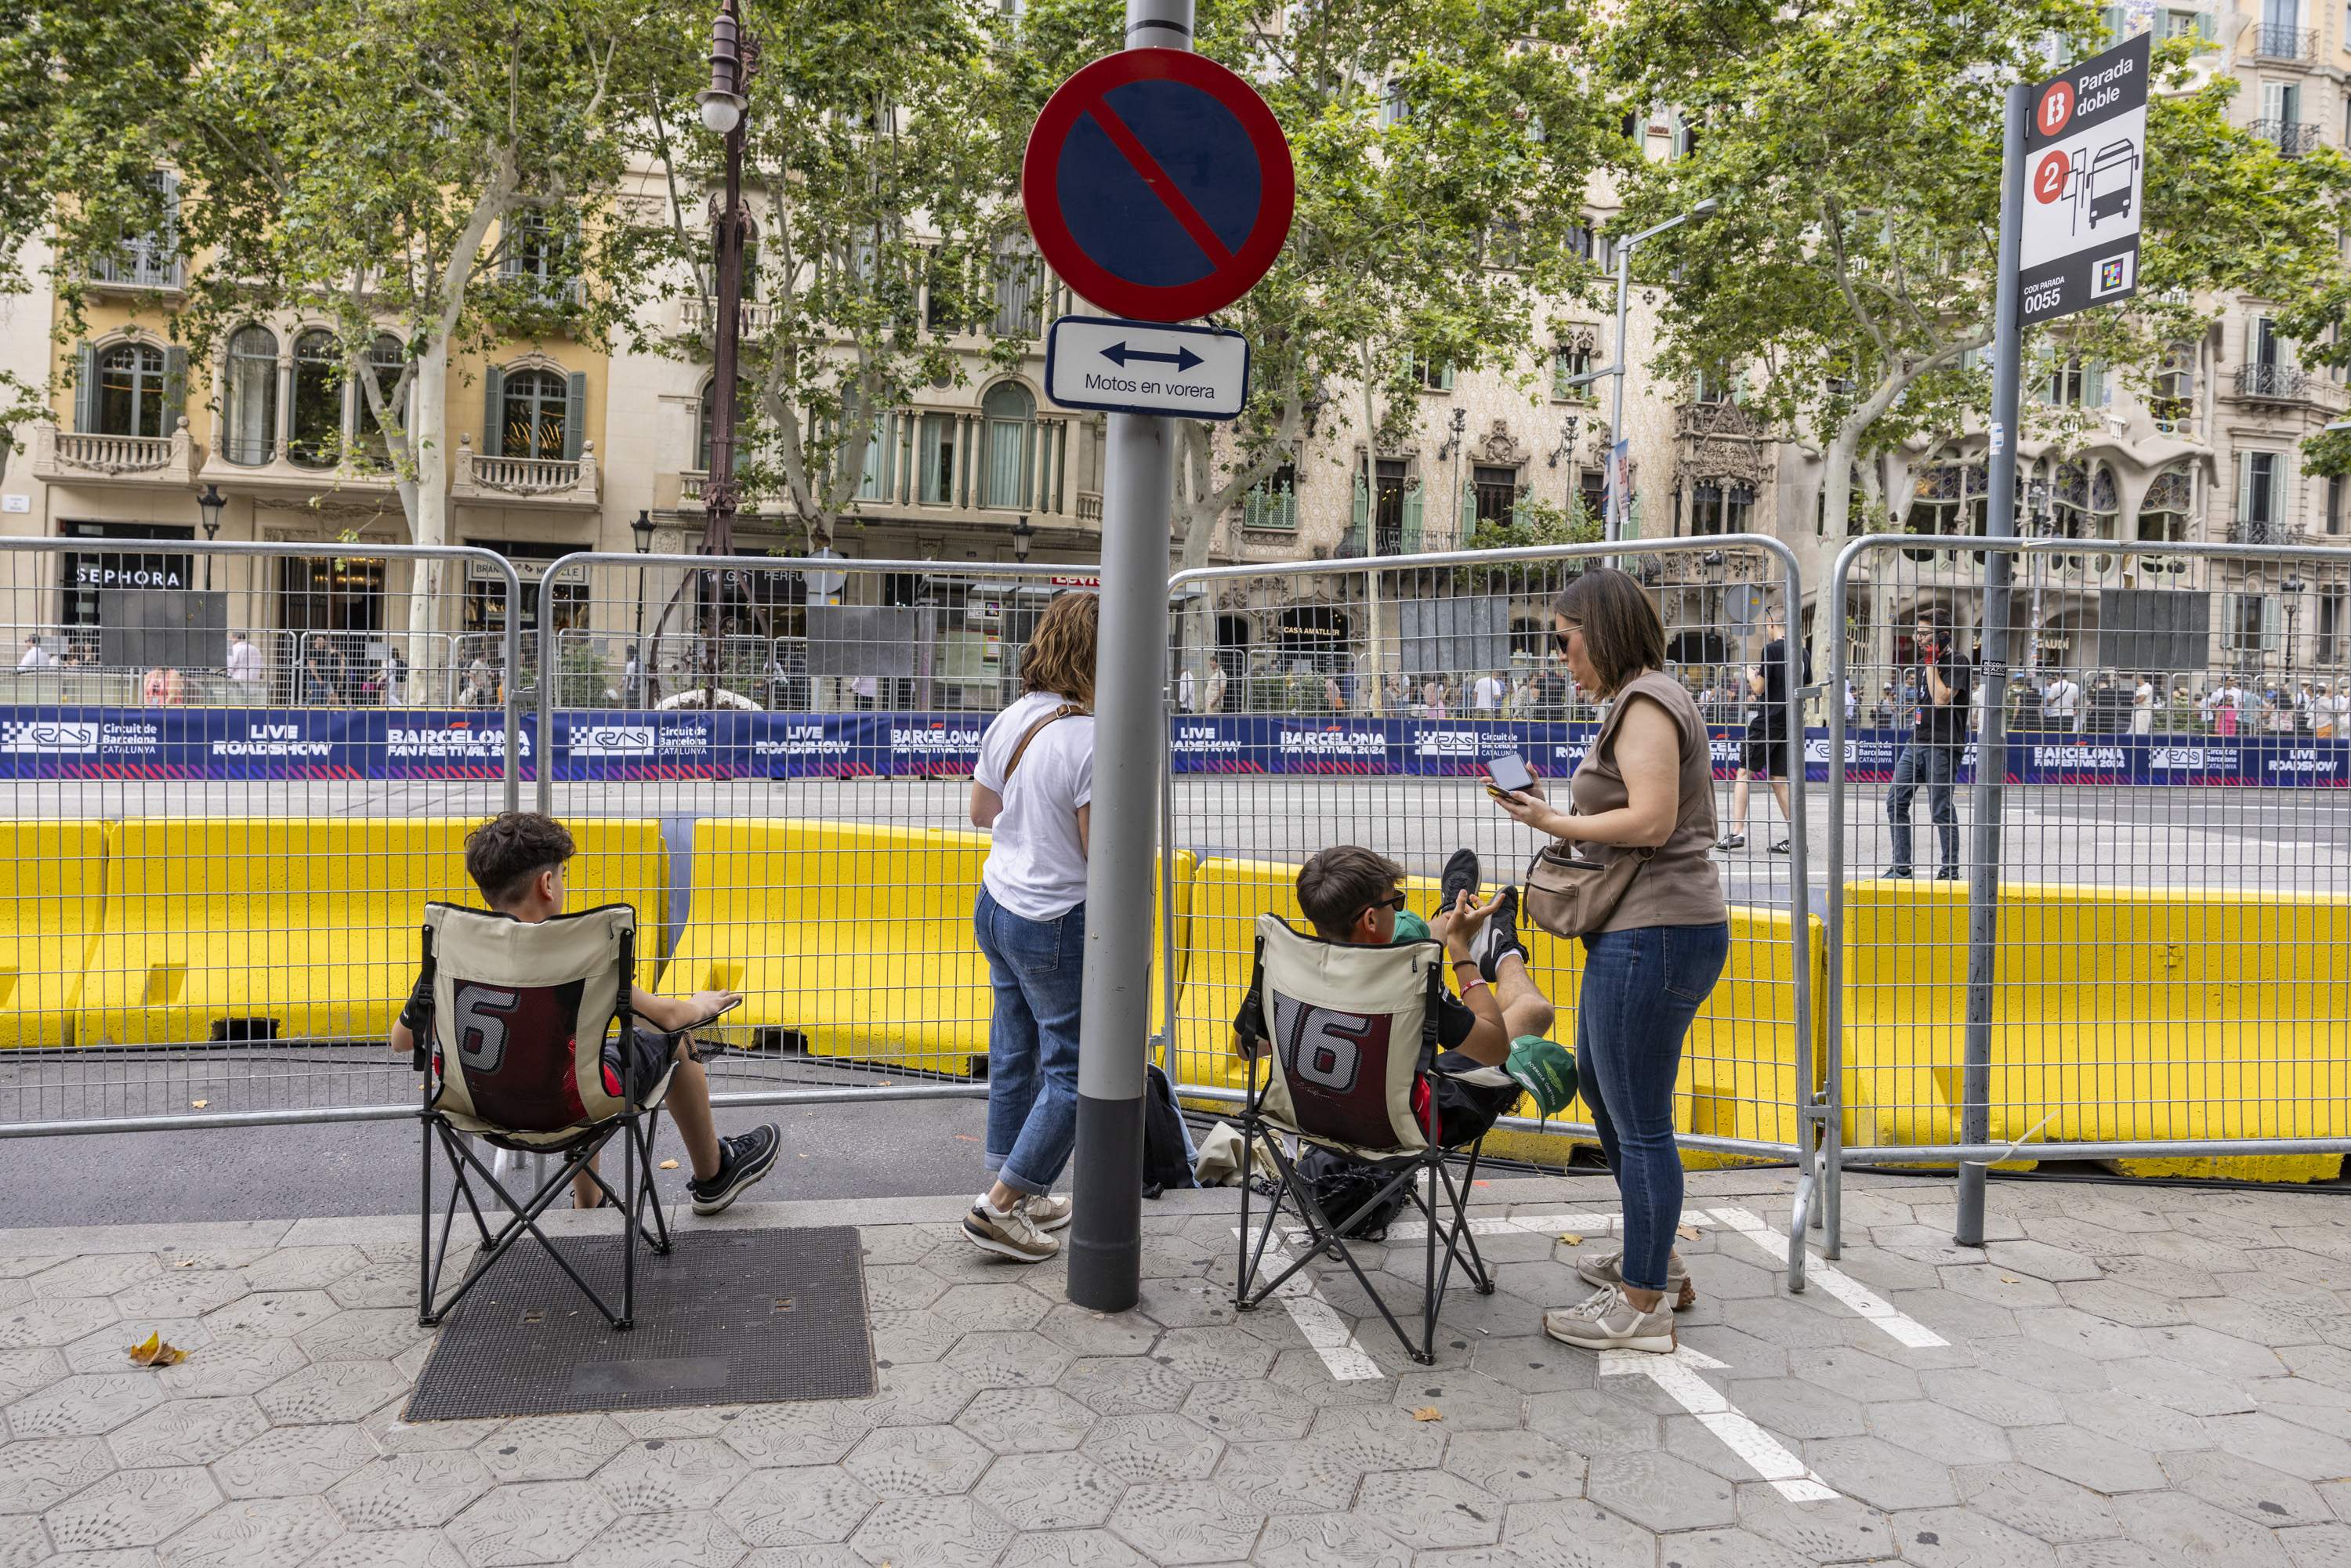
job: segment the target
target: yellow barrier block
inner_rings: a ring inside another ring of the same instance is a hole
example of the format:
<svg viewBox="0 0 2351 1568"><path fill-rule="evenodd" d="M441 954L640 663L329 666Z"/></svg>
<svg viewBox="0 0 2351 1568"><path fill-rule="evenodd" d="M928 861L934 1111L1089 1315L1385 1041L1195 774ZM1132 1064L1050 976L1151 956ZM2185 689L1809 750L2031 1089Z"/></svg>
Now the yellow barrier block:
<svg viewBox="0 0 2351 1568"><path fill-rule="evenodd" d="M2351 944L2351 908L2333 900L2197 890L2137 890L2058 884L2003 885L1992 1024L1991 1136L2047 1142L2333 1136L2351 1132L2351 1005L2344 1001L2339 956ZM1876 881L1848 886L1844 991L1848 1139L1859 1144L1934 1144L1955 1139L1965 1041L1967 891L1964 884Z"/></svg>
<svg viewBox="0 0 2351 1568"><path fill-rule="evenodd" d="M71 1044L86 957L102 925L106 821L92 820L48 821L19 820L0 822L0 1049Z"/></svg>
<svg viewBox="0 0 2351 1568"><path fill-rule="evenodd" d="M105 927L89 953L76 1035L80 1043L172 1044L256 1038L369 1039L385 1035L409 994L418 969L423 905L434 899L480 905L480 895L463 870L463 842L472 819L131 819L116 825L108 842ZM580 819L569 822L580 849L567 876L570 908L625 901L638 909L645 979L655 972L667 891L666 858L655 821Z"/></svg>
<svg viewBox="0 0 2351 1568"><path fill-rule="evenodd" d="M747 1000L725 1026L730 1039L760 1029L794 1030L811 1052L961 1076L987 1053L992 999L987 967L974 937L972 918L989 840L986 833L812 820L716 820L697 822L692 859L692 904L665 984L670 989L719 988L742 990ZM1193 858L1177 857L1179 936ZM1155 953L1166 951L1154 886ZM1155 985L1151 1018L1156 1030L1163 1009Z"/></svg>
<svg viewBox="0 0 2351 1568"><path fill-rule="evenodd" d="M1794 964L1787 914L1739 907L1731 911L1731 948L1725 973L1687 1036L1677 1084L1677 1128L1685 1133L1774 1142L1794 1141ZM1246 1089L1246 1069L1229 1051L1230 1021L1252 977L1255 918L1269 911L1305 929L1294 893L1296 864L1211 857L1202 861L1196 874L1190 925L1195 943L1179 1003L1175 1042L1179 1082ZM1559 1010L1552 1036L1573 1047L1583 948L1522 922L1531 976ZM1415 877L1405 883L1411 907L1426 915L1434 910L1438 892L1433 880ZM1817 987L1823 966L1820 922L1814 919L1809 950ZM1558 1120L1589 1122L1589 1113L1579 1100ZM1687 1162L1705 1166L1719 1159L1692 1151ZM1531 1100L1521 1100L1518 1114L1536 1115Z"/></svg>

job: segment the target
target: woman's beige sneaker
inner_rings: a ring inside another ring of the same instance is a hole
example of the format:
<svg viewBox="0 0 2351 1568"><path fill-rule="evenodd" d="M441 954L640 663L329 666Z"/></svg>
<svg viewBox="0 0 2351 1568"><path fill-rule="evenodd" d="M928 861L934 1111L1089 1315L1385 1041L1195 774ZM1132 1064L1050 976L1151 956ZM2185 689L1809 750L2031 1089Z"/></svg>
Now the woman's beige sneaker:
<svg viewBox="0 0 2351 1568"><path fill-rule="evenodd" d="M1599 1249L1579 1254L1575 1271L1582 1280L1600 1290L1624 1283L1621 1272L1622 1249ZM1669 1255L1666 1292L1675 1311L1686 1310L1696 1303L1697 1293L1686 1264L1676 1255Z"/></svg>
<svg viewBox="0 0 2351 1568"><path fill-rule="evenodd" d="M1017 1204L1009 1212L996 1211L984 1200L975 1204L964 1218L963 1229L967 1239L981 1249L1025 1263L1042 1262L1053 1257L1059 1250L1058 1239L1045 1234L1025 1211L1025 1206Z"/></svg>
<svg viewBox="0 0 2351 1568"><path fill-rule="evenodd" d="M1655 1309L1645 1312L1632 1304L1619 1286L1610 1286L1576 1306L1552 1310L1543 1315L1543 1330L1549 1337L1567 1344L1595 1350L1631 1350L1670 1354L1678 1345L1672 1313L1662 1297Z"/></svg>
<svg viewBox="0 0 2351 1568"><path fill-rule="evenodd" d="M1073 1206L1070 1197L1048 1194L1028 1196L1019 1206L1040 1230L1051 1233L1065 1228L1073 1218Z"/></svg>

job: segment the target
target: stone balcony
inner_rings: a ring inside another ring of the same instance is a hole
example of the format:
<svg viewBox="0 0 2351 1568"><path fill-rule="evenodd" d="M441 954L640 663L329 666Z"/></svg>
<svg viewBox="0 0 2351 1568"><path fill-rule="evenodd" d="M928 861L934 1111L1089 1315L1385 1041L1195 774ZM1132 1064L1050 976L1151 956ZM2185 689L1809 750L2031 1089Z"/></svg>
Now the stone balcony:
<svg viewBox="0 0 2351 1568"><path fill-rule="evenodd" d="M143 436L63 431L46 423L34 427L31 463L33 476L46 483L161 486L184 490L193 487L197 467L196 452L183 417L169 436Z"/></svg>
<svg viewBox="0 0 2351 1568"><path fill-rule="evenodd" d="M451 494L454 499L481 504L526 506L537 508L594 511L601 504L600 476L592 442L584 442L579 459L557 459L490 455L475 451L469 434L461 434L453 471Z"/></svg>
<svg viewBox="0 0 2351 1568"><path fill-rule="evenodd" d="M680 330L699 334L713 330L716 315L716 299L707 296L689 296L680 300ZM777 313L772 306L763 302L747 299L740 302L738 312L739 330L745 334L758 334L772 329Z"/></svg>

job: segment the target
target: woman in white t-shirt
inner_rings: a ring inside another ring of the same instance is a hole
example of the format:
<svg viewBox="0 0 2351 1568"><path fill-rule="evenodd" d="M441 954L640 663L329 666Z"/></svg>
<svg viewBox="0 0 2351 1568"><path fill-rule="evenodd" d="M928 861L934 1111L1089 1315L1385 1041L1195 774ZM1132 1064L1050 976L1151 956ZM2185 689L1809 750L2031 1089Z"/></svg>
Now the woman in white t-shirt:
<svg viewBox="0 0 2351 1568"><path fill-rule="evenodd" d="M2151 676L2143 674L2135 690L2130 722L2130 733L2144 736L2152 734L2158 692Z"/></svg>
<svg viewBox="0 0 2351 1568"><path fill-rule="evenodd" d="M976 938L989 965L993 992L985 1160L991 1182L963 1221L967 1239L987 1250L1023 1262L1042 1262L1059 1250L1055 1231L1069 1224L1071 1205L1050 1195L1074 1146L1092 769L1098 599L1073 591L1051 601L1021 657L1022 696L992 720L981 740L971 796L970 821L993 833L974 918Z"/></svg>

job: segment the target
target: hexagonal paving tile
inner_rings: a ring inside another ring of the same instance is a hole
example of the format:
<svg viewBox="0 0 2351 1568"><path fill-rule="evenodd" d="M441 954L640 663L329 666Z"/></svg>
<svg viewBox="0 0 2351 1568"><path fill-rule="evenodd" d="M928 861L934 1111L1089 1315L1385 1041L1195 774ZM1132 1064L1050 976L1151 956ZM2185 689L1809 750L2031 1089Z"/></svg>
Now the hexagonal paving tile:
<svg viewBox="0 0 2351 1568"><path fill-rule="evenodd" d="M1870 1437L1813 1440L1802 1445L1804 1460L1832 1489L1886 1511L1954 1506L1959 1501L1947 1458L1935 1458Z"/></svg>
<svg viewBox="0 0 2351 1568"><path fill-rule="evenodd" d="M1224 1439L1178 1415L1155 1413L1106 1418L1098 1425L1085 1444L1085 1453L1128 1483L1206 1478L1213 1471L1224 1448Z"/></svg>
<svg viewBox="0 0 2351 1568"><path fill-rule="evenodd" d="M1384 1471L1366 1475L1352 1512L1397 1540L1418 1550L1489 1544L1499 1539L1505 1508L1504 1501L1468 1481L1445 1471Z"/></svg>
<svg viewBox="0 0 2351 1568"><path fill-rule="evenodd" d="M1119 1356L1078 1360L1054 1382L1061 1390L1102 1416L1178 1409L1191 1391L1194 1381L1175 1369L1144 1356Z"/></svg>
<svg viewBox="0 0 2351 1568"><path fill-rule="evenodd" d="M72 1371L57 1347L31 1347L13 1350L0 1350L0 1407L63 1378Z"/></svg>
<svg viewBox="0 0 2351 1568"><path fill-rule="evenodd" d="M2068 1424L2019 1429L2010 1435L2017 1459L2110 1496L2162 1487L2166 1482L2162 1469L2147 1449Z"/></svg>
<svg viewBox="0 0 2351 1568"><path fill-rule="evenodd" d="M1765 1484L1752 1483L1740 1487L1740 1524L1815 1563L1867 1562L1893 1554L1900 1542L1889 1516L1853 1499L1793 1503Z"/></svg>
<svg viewBox="0 0 2351 1568"><path fill-rule="evenodd" d="M1162 1364L1171 1366L1196 1382L1262 1377L1271 1366L1276 1351L1270 1346L1237 1327L1216 1326L1168 1330L1161 1335L1151 1354Z"/></svg>
<svg viewBox="0 0 2351 1568"><path fill-rule="evenodd" d="M340 1307L356 1308L408 1306L412 1311L418 1287L417 1270L413 1260L369 1263L339 1278L326 1287L329 1296ZM452 1279L461 1276L465 1262L454 1249L447 1265Z"/></svg>
<svg viewBox="0 0 2351 1568"><path fill-rule="evenodd" d="M878 1498L852 1475L837 1466L758 1471L737 1485L718 1508L718 1513L742 1540L753 1547L791 1547L847 1541L875 1506Z"/></svg>
<svg viewBox="0 0 2351 1568"><path fill-rule="evenodd" d="M876 1362L884 1367L935 1361L952 1348L962 1334L962 1329L946 1318L928 1310L872 1312L869 1321Z"/></svg>
<svg viewBox="0 0 2351 1568"><path fill-rule="evenodd" d="M2274 1532L2181 1491L2133 1496L2123 1511L2123 1532L2143 1546L2172 1554L2189 1563L2227 1564L2229 1568L2285 1568L2288 1559Z"/></svg>
<svg viewBox="0 0 2351 1568"><path fill-rule="evenodd" d="M2002 1372L1985 1368L1938 1369L1921 1375L1928 1399L1935 1405L1955 1409L1995 1426L2008 1427L2056 1423L2064 1420L2064 1406L2057 1398L2015 1381Z"/></svg>
<svg viewBox="0 0 2351 1568"><path fill-rule="evenodd" d="M2059 1551L2007 1525L1960 1507L1907 1512L1900 1517L1904 1561L1927 1568L2055 1568Z"/></svg>
<svg viewBox="0 0 2351 1568"><path fill-rule="evenodd" d="M304 1563L301 1568L470 1568L463 1555L437 1529L350 1533L343 1535Z"/></svg>
<svg viewBox="0 0 2351 1568"><path fill-rule="evenodd" d="M1147 1559L1107 1530L1091 1530L1027 1533L1017 1537L998 1563L997 1568L1155 1568Z"/></svg>
<svg viewBox="0 0 2351 1568"><path fill-rule="evenodd" d="M38 1513L68 1499L111 1472L116 1467L104 1440L93 1437L31 1440L0 1446L0 1514Z"/></svg>
<svg viewBox="0 0 2351 1568"><path fill-rule="evenodd" d="M716 1424L713 1429L756 1467L837 1464L877 1426L884 1412L875 1402L828 1400L758 1406L741 1412L738 1419Z"/></svg>
<svg viewBox="0 0 2351 1568"><path fill-rule="evenodd" d="M444 1524L490 1488L494 1480L478 1458L463 1448L399 1453L372 1461L329 1490L329 1497L350 1527L360 1531L414 1528Z"/></svg>
<svg viewBox="0 0 2351 1568"><path fill-rule="evenodd" d="M248 1293L239 1276L229 1272L192 1270L141 1281L111 1295L111 1302L121 1320L137 1322L174 1318L199 1318Z"/></svg>
<svg viewBox="0 0 2351 1568"><path fill-rule="evenodd" d="M355 1248L340 1245L280 1248L237 1270L246 1291L274 1292L286 1291L323 1289L368 1264L366 1258ZM414 1284L414 1270L408 1270L409 1283Z"/></svg>
<svg viewBox="0 0 2351 1568"><path fill-rule="evenodd" d="M213 1473L225 1493L232 1498L321 1493L378 1456L375 1444L357 1424L277 1427L258 1435L214 1464Z"/></svg>
<svg viewBox="0 0 2351 1568"><path fill-rule="evenodd" d="M1229 1439L1259 1441L1304 1437L1313 1419L1315 1407L1284 1386L1259 1380L1203 1382L1195 1385L1184 1400L1181 1412L1194 1422Z"/></svg>
<svg viewBox="0 0 2351 1568"><path fill-rule="evenodd" d="M1014 1535L1011 1526L991 1511L963 1498L925 1497L887 1500L879 1504L852 1539L852 1547L870 1562L931 1563L941 1568L986 1568L996 1562Z"/></svg>
<svg viewBox="0 0 2351 1568"><path fill-rule="evenodd" d="M1165 1565L1231 1563L1248 1558L1267 1515L1214 1481L1176 1481L1129 1488L1113 1512L1109 1525L1115 1533Z"/></svg>
<svg viewBox="0 0 2351 1568"><path fill-rule="evenodd" d="M1414 1560L1411 1547L1376 1527L1374 1521L1347 1514L1278 1515L1268 1521L1251 1561L1260 1568L1404 1568Z"/></svg>
<svg viewBox="0 0 2351 1568"><path fill-rule="evenodd" d="M32 1515L0 1515L0 1568L32 1568L32 1564L53 1562L54 1550L41 1519ZM149 1563L153 1561L152 1552L144 1552Z"/></svg>
<svg viewBox="0 0 2351 1568"><path fill-rule="evenodd" d="M2335 1518L2316 1488L2294 1476L2227 1452L2204 1451L2166 1455L2161 1463L2171 1482L2182 1490L2256 1523L2276 1526L2329 1521Z"/></svg>
<svg viewBox="0 0 2351 1568"><path fill-rule="evenodd" d="M1614 1568L1653 1561L1657 1543L1651 1532L1588 1501L1576 1500L1510 1504L1505 1516L1502 1544L1526 1555L1521 1561L1543 1564L1545 1568Z"/></svg>
<svg viewBox="0 0 2351 1568"><path fill-rule="evenodd" d="M1660 1560L1675 1568L1816 1568L1811 1563L1778 1543L1738 1528L1717 1528L1666 1535L1657 1539Z"/></svg>
<svg viewBox="0 0 2351 1568"><path fill-rule="evenodd" d="M951 1426L929 1426L883 1429L869 1436L850 1454L843 1466L881 1497L946 1496L966 1492L986 1468L991 1456L980 1444Z"/></svg>
<svg viewBox="0 0 2351 1568"><path fill-rule="evenodd" d="M881 1425L894 1427L934 1425L954 1421L984 1385L980 1379L943 1363L928 1363L883 1369L880 1379L882 1400Z"/></svg>
<svg viewBox="0 0 2351 1568"><path fill-rule="evenodd" d="M233 1333L291 1339L332 1316L340 1310L321 1290L252 1293L210 1315L206 1322L215 1336L225 1338Z"/></svg>
<svg viewBox="0 0 2351 1568"><path fill-rule="evenodd" d="M2351 1477L2351 1442L2262 1413L2215 1416L2207 1427L2223 1449L2314 1482Z"/></svg>
<svg viewBox="0 0 2351 1568"><path fill-rule="evenodd" d="M608 1416L598 1414L565 1414L516 1419L474 1447L474 1451L497 1482L583 1479L632 1442L629 1433Z"/></svg>
<svg viewBox="0 0 2351 1568"><path fill-rule="evenodd" d="M1056 1388L994 1389L980 1392L953 1424L998 1454L1067 1451L1079 1446L1097 1421L1093 1413Z"/></svg>
<svg viewBox="0 0 2351 1568"><path fill-rule="evenodd" d="M494 1568L565 1561L614 1521L618 1514L598 1487L586 1481L544 1481L500 1485L466 1509L444 1530L475 1568Z"/></svg>
<svg viewBox="0 0 2351 1568"><path fill-rule="evenodd" d="M596 1486L622 1513L686 1511L714 1509L752 1469L735 1450L721 1440L705 1438L649 1438L623 1449L595 1473Z"/></svg>
<svg viewBox="0 0 2351 1568"><path fill-rule="evenodd" d="M344 1524L323 1499L314 1496L234 1500L204 1516L164 1545L160 1555L166 1568L292 1568L346 1533Z"/></svg>
<svg viewBox="0 0 2351 1568"><path fill-rule="evenodd" d="M153 1255L142 1253L93 1253L76 1257L29 1276L35 1296L45 1300L108 1296L148 1279L162 1277L164 1270Z"/></svg>
<svg viewBox="0 0 2351 1568"><path fill-rule="evenodd" d="M946 1365L970 1379L978 1387L1027 1387L1055 1384L1077 1358L1034 1331L967 1333L942 1359Z"/></svg>
<svg viewBox="0 0 2351 1568"><path fill-rule="evenodd" d="M1113 1356L1143 1354L1150 1351L1157 1341L1161 1327L1141 1312L1101 1313L1066 1301L1050 1307L1036 1325L1039 1333L1077 1356Z"/></svg>
<svg viewBox="0 0 2351 1568"><path fill-rule="evenodd" d="M2073 1482L2020 1463L1963 1468L1954 1473L1965 1507L2052 1544L2109 1539L2123 1534L2121 1516L2105 1500Z"/></svg>
<svg viewBox="0 0 2351 1568"><path fill-rule="evenodd" d="M1583 1490L1586 1498L1644 1527L1657 1531L1728 1525L1738 1520L1736 1495L1730 1484L1684 1459L1660 1450L1594 1455L1585 1478Z"/></svg>
<svg viewBox="0 0 2351 1568"><path fill-rule="evenodd" d="M1660 1418L1606 1390L1580 1390L1531 1396L1528 1402L1528 1427L1550 1437L1570 1450L1588 1455L1627 1452L1659 1448L1661 1440ZM1637 1380L1612 1379L1614 1383Z"/></svg>
<svg viewBox="0 0 2351 1568"><path fill-rule="evenodd" d="M77 1375L55 1382L9 1406L5 1413L8 1432L17 1438L105 1435L163 1402L166 1390L152 1372Z"/></svg>
<svg viewBox="0 0 2351 1568"><path fill-rule="evenodd" d="M267 1428L268 1422L251 1397L181 1398L141 1414L107 1439L119 1463L125 1468L209 1464Z"/></svg>
<svg viewBox="0 0 2351 1568"><path fill-rule="evenodd" d="M569 1568L644 1568L656 1563L662 1568L730 1568L751 1550L716 1513L692 1511L623 1516L569 1560Z"/></svg>
<svg viewBox="0 0 2351 1568"><path fill-rule="evenodd" d="M1042 1453L1008 1456L993 1462L979 1488L991 1509L1029 1531L1102 1526L1125 1487L1116 1475L1083 1454Z"/></svg>
<svg viewBox="0 0 2351 1568"><path fill-rule="evenodd" d="M297 1342L314 1361L388 1360L433 1337L433 1331L418 1324L413 1307L392 1308L346 1308L295 1335Z"/></svg>
<svg viewBox="0 0 2351 1568"><path fill-rule="evenodd" d="M934 1312L964 1331L1006 1331L1035 1328L1044 1318L1050 1304L1044 1297L1020 1282L970 1283L950 1286L930 1307Z"/></svg>
<svg viewBox="0 0 2351 1568"><path fill-rule="evenodd" d="M338 1361L307 1366L269 1385L257 1396L257 1403L272 1421L281 1425L329 1424L360 1420L405 1392L409 1383L389 1361Z"/></svg>
<svg viewBox="0 0 2351 1568"><path fill-rule="evenodd" d="M47 1511L44 1518L50 1539L65 1552L154 1546L202 1517L223 1500L204 1469L183 1468L118 1471Z"/></svg>
<svg viewBox="0 0 2351 1568"><path fill-rule="evenodd" d="M156 1374L165 1392L172 1397L255 1395L308 1365L307 1355L290 1339L234 1335L225 1340L208 1339L187 1361Z"/></svg>
<svg viewBox="0 0 2351 1568"><path fill-rule="evenodd" d="M1443 1459L1445 1469L1468 1480L1507 1502L1569 1499L1582 1495L1587 1463L1584 1458L1539 1434L1522 1431L1474 1431L1453 1434L1448 1440Z"/></svg>

